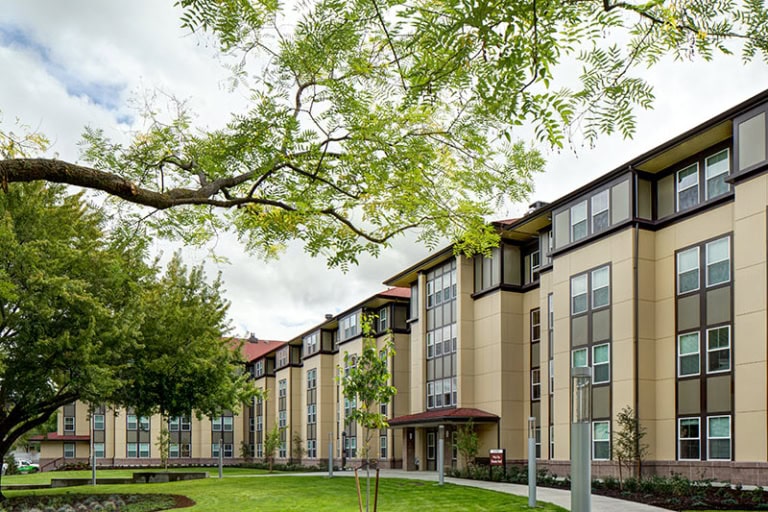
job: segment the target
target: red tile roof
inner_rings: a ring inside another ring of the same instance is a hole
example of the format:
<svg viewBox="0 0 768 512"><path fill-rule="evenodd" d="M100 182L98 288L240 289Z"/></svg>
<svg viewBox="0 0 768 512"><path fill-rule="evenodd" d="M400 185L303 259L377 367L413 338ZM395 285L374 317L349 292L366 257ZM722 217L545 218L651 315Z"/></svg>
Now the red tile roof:
<svg viewBox="0 0 768 512"><path fill-rule="evenodd" d="M454 409L444 409L432 410L420 413L402 416L390 419L388 422L391 426L410 426L410 425L431 423L435 424L442 423L463 423L471 420L477 422L498 422L500 418L496 415L474 408L458 408Z"/></svg>
<svg viewBox="0 0 768 512"><path fill-rule="evenodd" d="M286 344L287 342L283 341L269 340L261 340L263 339L253 340L243 339L242 352L247 362L250 362L260 358Z"/></svg>
<svg viewBox="0 0 768 512"><path fill-rule="evenodd" d="M506 219L494 221L496 224L505 225L509 225L513 224L519 220L521 220L518 218L514 218L510 219Z"/></svg>
<svg viewBox="0 0 768 512"><path fill-rule="evenodd" d="M403 298L410 298L411 293L409 288L401 287L393 287L379 293L378 296L384 297Z"/></svg>
<svg viewBox="0 0 768 512"><path fill-rule="evenodd" d="M55 432L51 432L44 435L31 436L29 440L36 441L44 442L67 441L89 441L91 436L87 435L80 435L66 434L62 435Z"/></svg>

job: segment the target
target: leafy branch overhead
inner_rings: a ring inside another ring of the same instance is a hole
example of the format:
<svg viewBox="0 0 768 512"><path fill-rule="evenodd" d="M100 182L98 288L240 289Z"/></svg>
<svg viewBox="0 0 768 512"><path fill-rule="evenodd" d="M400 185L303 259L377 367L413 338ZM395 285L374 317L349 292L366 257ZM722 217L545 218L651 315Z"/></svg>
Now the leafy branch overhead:
<svg viewBox="0 0 768 512"><path fill-rule="evenodd" d="M635 132L635 109L652 106L653 90L639 73L663 59L709 58L738 49L744 59L765 58L768 47L768 10L761 0L651 0L643 2L600 0L539 0L487 2L404 0L319 0L290 6L270 0L178 0L182 25L195 32L214 34L224 55L235 59L234 77L251 98L249 109L233 114L226 126L204 132L195 128L187 106L180 104L170 120L148 111L146 129L125 144L115 143L96 127L86 130L83 143L84 164L6 154L0 160L1 183L44 180L94 188L150 209L126 213L163 235L200 243L223 229L235 229L249 250L271 256L292 240L301 240L309 254L326 256L332 265L347 265L364 252L376 254L398 234L418 227L422 242L433 245L442 237L466 241L459 248L468 252L485 251L497 241L483 221L501 202L522 200L530 190L532 175L545 167L540 152L517 140L530 139L546 146L561 147L580 139L592 144L600 135L617 132L628 138Z"/></svg>

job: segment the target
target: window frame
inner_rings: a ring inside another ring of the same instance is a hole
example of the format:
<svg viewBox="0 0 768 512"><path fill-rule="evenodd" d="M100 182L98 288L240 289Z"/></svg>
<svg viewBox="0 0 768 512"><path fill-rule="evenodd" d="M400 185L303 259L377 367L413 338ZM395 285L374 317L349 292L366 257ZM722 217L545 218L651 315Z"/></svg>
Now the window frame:
<svg viewBox="0 0 768 512"><path fill-rule="evenodd" d="M531 401L539 401L541 398L541 373L540 368L532 368L530 372L531 380L531 386L530 397Z"/></svg>
<svg viewBox="0 0 768 512"><path fill-rule="evenodd" d="M724 195L731 191L731 185L726 181L731 172L731 159L730 148L726 148L723 149L704 157L704 172L705 194L705 201L708 201ZM723 153L726 153L726 160L727 164L725 170L718 173L712 176L709 175L709 168L710 170L709 160ZM710 196L710 181L718 178L723 175L725 175L724 182L726 186L726 191L718 195Z"/></svg>
<svg viewBox="0 0 768 512"><path fill-rule="evenodd" d="M64 416L63 421L63 428L64 432L75 432L76 428L76 420L75 416Z"/></svg>
<svg viewBox="0 0 768 512"><path fill-rule="evenodd" d="M608 384L611 382L611 356L610 343L603 343L592 346L592 375L593 385ZM597 370L598 366L607 366L608 370L608 374L607 379L598 381L597 378ZM598 364L596 354L597 349L603 349L604 347L607 351L607 360Z"/></svg>
<svg viewBox="0 0 768 512"><path fill-rule="evenodd" d="M589 367L589 354L588 347L580 347L582 348L571 349L571 368L584 367ZM575 360L576 353L579 353L583 352L585 355L584 359L586 364L577 366L576 367Z"/></svg>
<svg viewBox="0 0 768 512"><path fill-rule="evenodd" d="M139 429L138 424L138 417L134 414L127 414L126 417L126 430L131 430L131 431Z"/></svg>
<svg viewBox="0 0 768 512"><path fill-rule="evenodd" d="M570 289L571 315L574 316L583 314L589 311L589 281L587 272L570 277ZM584 295L584 308L577 311L575 307L575 299ZM583 278L583 292L575 294L576 288L575 283L581 281Z"/></svg>
<svg viewBox="0 0 768 512"><path fill-rule="evenodd" d="M695 247L690 247L677 251L676 256L676 275L677 295L682 295L695 292L701 289L701 258L700 245L693 246ZM694 271L696 271L697 281L696 287L686 290L682 290L681 274L682 274ZM690 268L681 272L681 257L686 254L691 252L695 252L696 256L695 260L696 264L695 268Z"/></svg>
<svg viewBox="0 0 768 512"><path fill-rule="evenodd" d="M74 442L64 442L62 447L63 451L63 458L68 459L76 458L76 446Z"/></svg>
<svg viewBox="0 0 768 512"><path fill-rule="evenodd" d="M93 429L96 430L100 431L105 430L106 425L105 416L104 414L94 414L93 425Z"/></svg>
<svg viewBox="0 0 768 512"><path fill-rule="evenodd" d="M727 324L708 328L706 330L706 366L707 374L714 374L727 373L732 370L732 346L731 325ZM726 351L728 355L728 366L726 369L712 370L710 364L710 354L716 352L722 352ZM727 339L728 343L726 347L718 347L713 350L710 346L710 334L714 331L719 331L725 329L727 332Z"/></svg>
<svg viewBox="0 0 768 512"><path fill-rule="evenodd" d="M570 243L574 243L589 237L589 224L588 199L585 199L577 203L570 207L570 236L571 238ZM575 233L576 227L583 223L584 227L584 234L577 238ZM583 218L581 218L581 211L577 222L576 219L575 213L583 207Z"/></svg>
<svg viewBox="0 0 768 512"><path fill-rule="evenodd" d="M596 234L605 231L611 227L610 210L610 187L596 193L589 198L591 210L590 215L591 233ZM604 212L607 213L608 221L606 226L597 229L595 225L595 218ZM596 199L604 195L605 197L605 207L599 210L596 209L595 203Z"/></svg>
<svg viewBox="0 0 768 512"><path fill-rule="evenodd" d="M592 422L592 460L611 460L611 420L598 420ZM603 443L607 444L607 450L608 452L607 457L597 457L596 454L597 443ZM597 439L596 432L596 427L599 425L607 425L607 438L603 439Z"/></svg>
<svg viewBox="0 0 768 512"><path fill-rule="evenodd" d="M693 208L701 203L700 182L700 165L698 160L676 171L675 172L675 200L676 212L681 212ZM680 203L680 193L696 187L696 202L692 205L681 208ZM694 172L688 175L693 175L697 178L695 184L690 185L680 189L680 174L693 168L694 168Z"/></svg>
<svg viewBox="0 0 768 512"><path fill-rule="evenodd" d="M733 436L732 415L715 415L706 417L707 423L707 460L726 461L731 461L733 457ZM728 439L729 453L728 458L713 457L711 453L711 441L716 441L723 440ZM713 437L711 434L711 420L726 419L728 420L728 437Z"/></svg>
<svg viewBox="0 0 768 512"><path fill-rule="evenodd" d="M701 375L701 336L699 331L688 331L690 332L679 333L677 336L677 377L680 378L695 377ZM682 374L682 357L691 357L693 356L697 357L697 371L694 373L690 373ZM682 338L696 336L697 348L695 352L682 353Z"/></svg>
<svg viewBox="0 0 768 512"><path fill-rule="evenodd" d="M705 283L707 288L724 284L731 283L731 238L729 234L728 236L722 237L709 241L704 244L705 259L704 263ZM728 275L725 280L711 283L709 273L710 266L723 262L728 261ZM723 242L724 240L726 244L726 258L711 262L709 261L710 253L710 247L714 244Z"/></svg>
<svg viewBox="0 0 768 512"><path fill-rule="evenodd" d="M610 307L611 303L611 269L609 265L605 265L589 271L590 276L588 284L589 300L588 309L595 310ZM596 305L595 296L596 292L607 288L607 302L604 304ZM594 287L595 279L595 275L604 272L607 274L606 284L598 288Z"/></svg>
<svg viewBox="0 0 768 512"><path fill-rule="evenodd" d="M702 439L701 432L701 417L682 417L678 418L677 447L678 451L677 453L679 461L696 461L701 460L702 449L701 443ZM682 442L687 441L694 441L694 440L698 442L698 458L683 458ZM690 422L696 422L698 429L698 437L688 437L682 438L683 421Z"/></svg>

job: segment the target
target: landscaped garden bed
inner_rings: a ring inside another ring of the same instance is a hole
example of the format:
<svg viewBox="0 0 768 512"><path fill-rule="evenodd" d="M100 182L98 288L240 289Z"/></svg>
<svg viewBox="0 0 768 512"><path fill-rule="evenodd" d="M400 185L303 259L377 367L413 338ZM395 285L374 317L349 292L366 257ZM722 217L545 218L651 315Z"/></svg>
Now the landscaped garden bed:
<svg viewBox="0 0 768 512"><path fill-rule="evenodd" d="M58 494L56 495L36 495L11 497L0 504L0 510L4 512L127 512L151 512L192 506L196 502L184 496L164 494L115 494L105 495L93 494L89 495L79 494Z"/></svg>
<svg viewBox="0 0 768 512"><path fill-rule="evenodd" d="M745 489L740 486L733 486L705 480L701 481L693 481L679 475L668 477L651 476L641 479L627 478L621 483L616 478L607 478L593 481L592 487L593 493L620 499L639 502L671 510L737 510L741 511L756 510L768 511L768 492L760 487ZM527 466L511 466L505 471L500 468L491 469L486 466L475 466L469 469L451 471L451 476L470 479L499 481L527 485L528 481ZM537 486L570 489L570 479L554 477L545 470L540 470L537 476Z"/></svg>

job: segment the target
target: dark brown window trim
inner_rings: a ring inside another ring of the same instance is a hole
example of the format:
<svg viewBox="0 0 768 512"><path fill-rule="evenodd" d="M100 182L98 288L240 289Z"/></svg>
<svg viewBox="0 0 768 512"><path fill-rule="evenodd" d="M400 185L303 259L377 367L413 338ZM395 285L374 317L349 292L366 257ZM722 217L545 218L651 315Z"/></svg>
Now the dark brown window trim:
<svg viewBox="0 0 768 512"><path fill-rule="evenodd" d="M764 173L768 171L768 162L757 165L753 167L737 173L730 175L726 180L726 182L734 186L747 180L757 176Z"/></svg>

